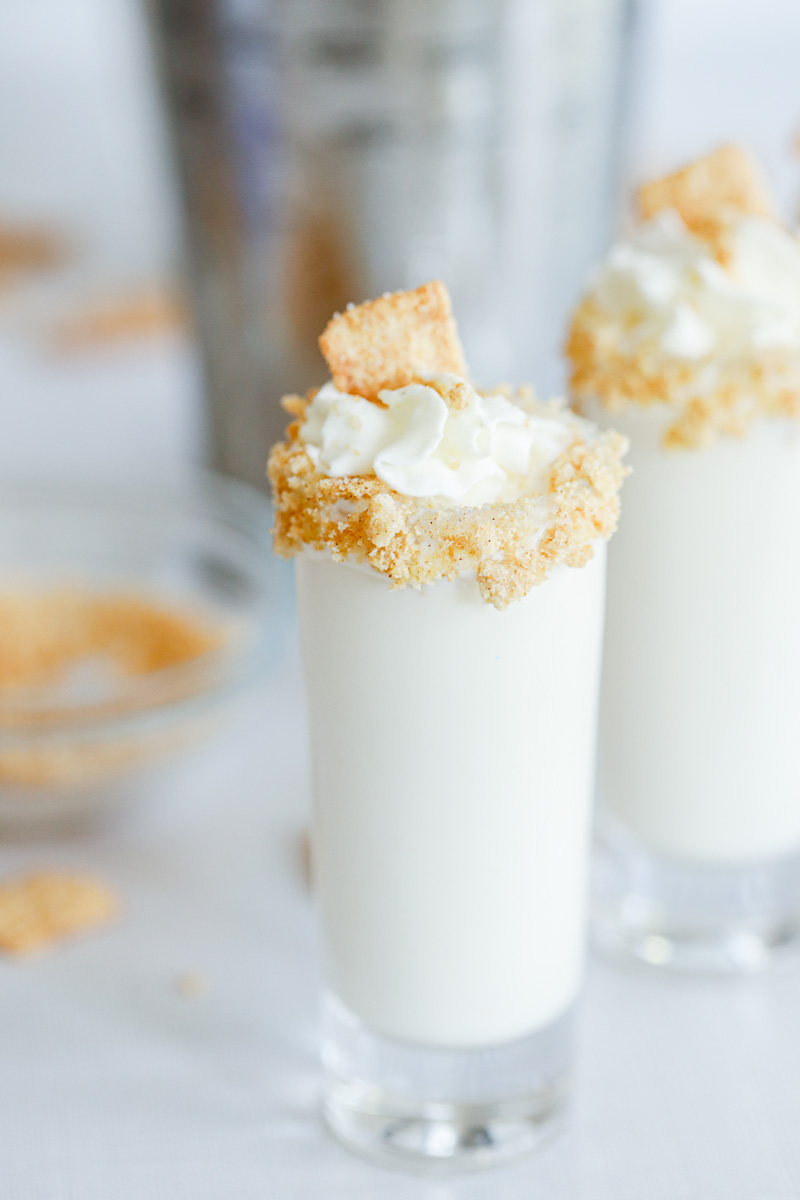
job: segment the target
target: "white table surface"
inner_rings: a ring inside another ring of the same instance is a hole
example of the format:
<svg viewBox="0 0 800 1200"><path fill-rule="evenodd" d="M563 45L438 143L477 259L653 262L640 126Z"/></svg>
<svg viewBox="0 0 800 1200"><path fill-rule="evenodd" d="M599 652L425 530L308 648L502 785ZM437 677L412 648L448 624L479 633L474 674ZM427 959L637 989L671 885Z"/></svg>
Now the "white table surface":
<svg viewBox="0 0 800 1200"><path fill-rule="evenodd" d="M6 1200L404 1200L789 1200L800 1196L800 971L737 984L676 981L591 964L580 1026L575 1108L571 1131L562 1142L518 1166L458 1181L431 1183L382 1171L350 1158L327 1138L318 1122L315 1008L318 985L312 906L302 878L300 841L309 794L299 677L293 633L287 628L282 661L244 719L221 746L204 751L173 786L105 825L63 837L0 844L0 875L35 866L62 864L102 874L124 897L125 917L119 925L34 960L0 960L0 1198ZM206 980L206 994L183 997L177 983L186 971Z"/></svg>

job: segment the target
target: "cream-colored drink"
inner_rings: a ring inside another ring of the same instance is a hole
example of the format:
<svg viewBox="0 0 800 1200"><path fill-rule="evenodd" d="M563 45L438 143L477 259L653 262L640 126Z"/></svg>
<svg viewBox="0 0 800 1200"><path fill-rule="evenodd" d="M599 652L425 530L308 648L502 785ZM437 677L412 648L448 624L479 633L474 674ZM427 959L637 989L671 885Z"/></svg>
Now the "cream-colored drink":
<svg viewBox="0 0 800 1200"><path fill-rule="evenodd" d="M325 1111L334 1130L349 1144L364 1138L371 1095L378 1093L392 1131L413 1100L396 1096L413 1078L435 1103L454 1105L467 1078L472 1100L488 1104L486 1051L527 1044L569 1012L579 987L583 959L585 887L604 592L605 542L616 522L622 438L598 432L561 405L506 388L480 392L469 382L443 287L435 284L380 299L334 319L321 341L333 378L313 396L288 402L297 420L270 460L277 501L276 547L295 556L313 758L315 883L321 918L325 980L341 1018L322 1051L329 1079ZM546 1087L529 1070L521 1085L525 1093ZM481 1062L462 1068L463 1056L475 1052Z"/></svg>
<svg viewBox="0 0 800 1200"><path fill-rule="evenodd" d="M502 613L480 599L474 579L465 578L392 593L377 573L321 559L299 558L297 565L301 633L305 657L314 761L316 870L329 986L348 1008L382 1034L425 1045L487 1046L532 1034L565 1012L575 1000L582 972L585 884L603 605L604 554L600 552L580 571L559 565L544 584Z"/></svg>
<svg viewBox="0 0 800 1200"><path fill-rule="evenodd" d="M616 864L619 914L659 934L652 953L670 958L672 939L686 941L687 962L728 970L736 955L718 949L751 922L772 923L763 938L777 941L796 902L781 882L764 885L740 873L800 853L800 620L800 241L776 220L756 169L736 147L729 147L641 191L643 221L600 267L574 320L570 341L574 393L582 411L630 436L632 473L624 517L610 555L607 631L601 713L600 790L613 839L633 838L628 850L619 839ZM713 928L721 931L712 957L703 960L689 945L712 940ZM714 868L716 875L678 874L680 865ZM635 866L636 846L659 857ZM647 937L639 930L636 953L648 957ZM746 951L747 968L766 956Z"/></svg>

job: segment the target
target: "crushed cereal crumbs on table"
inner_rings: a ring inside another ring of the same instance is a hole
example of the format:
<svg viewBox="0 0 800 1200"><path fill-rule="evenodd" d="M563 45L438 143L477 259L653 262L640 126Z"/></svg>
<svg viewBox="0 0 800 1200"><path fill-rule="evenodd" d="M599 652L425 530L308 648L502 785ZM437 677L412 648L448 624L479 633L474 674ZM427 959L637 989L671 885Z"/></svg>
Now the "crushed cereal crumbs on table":
<svg viewBox="0 0 800 1200"><path fill-rule="evenodd" d="M175 983L176 992L182 997L188 999L198 998L206 994L208 990L208 981L204 975L194 971L186 971L177 976Z"/></svg>
<svg viewBox="0 0 800 1200"><path fill-rule="evenodd" d="M42 950L62 940L104 925L119 915L120 907L117 897L107 886L86 875L55 872L39 872L0 883L0 951L14 955L23 955Z"/></svg>

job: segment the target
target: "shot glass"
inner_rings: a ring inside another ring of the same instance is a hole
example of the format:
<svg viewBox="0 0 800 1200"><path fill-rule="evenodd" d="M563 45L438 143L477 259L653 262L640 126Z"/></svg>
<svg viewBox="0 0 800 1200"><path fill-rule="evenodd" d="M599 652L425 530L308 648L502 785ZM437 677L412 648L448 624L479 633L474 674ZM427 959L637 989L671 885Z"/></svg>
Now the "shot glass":
<svg viewBox="0 0 800 1200"><path fill-rule="evenodd" d="M595 939L605 952L679 970L734 974L759 970L796 949L800 938L800 451L800 425L789 418L761 420L742 438L721 438L703 449L665 450L660 442L663 422L656 411L632 408L612 415L614 426L631 436L633 475L627 486L626 507L610 553L608 611L600 727L600 815L593 926Z"/></svg>
<svg viewBox="0 0 800 1200"><path fill-rule="evenodd" d="M501 612L481 599L473 576L397 591L369 568L305 552L296 559L300 625L310 719L314 785L313 863L324 957L322 1064L324 1119L337 1140L368 1159L433 1172L479 1167L510 1159L538 1145L558 1130L570 1090L570 1028L583 968L588 854L604 597L605 545L600 541L585 567L558 566L524 598Z"/></svg>

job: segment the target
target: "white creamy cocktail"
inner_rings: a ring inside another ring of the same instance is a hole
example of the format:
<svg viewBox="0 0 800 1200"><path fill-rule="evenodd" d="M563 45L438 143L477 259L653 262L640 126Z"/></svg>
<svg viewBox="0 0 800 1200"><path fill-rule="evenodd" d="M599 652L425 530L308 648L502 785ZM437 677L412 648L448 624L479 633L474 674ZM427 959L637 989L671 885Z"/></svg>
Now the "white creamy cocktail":
<svg viewBox="0 0 800 1200"><path fill-rule="evenodd" d="M367 304L333 320L321 341L334 380L305 401L288 402L298 419L271 457L270 472L277 499L276 548L296 556L300 623L308 695L314 771L314 872L322 925L326 998L323 1052L326 1119L342 1141L374 1157L467 1165L514 1155L539 1142L563 1104L568 1058L566 1030L582 973L585 884L604 588L604 543L616 522L622 439L596 430L563 408L507 389L481 395L468 383L445 289L434 284Z"/></svg>
<svg viewBox="0 0 800 1200"><path fill-rule="evenodd" d="M597 934L603 944L663 965L729 971L756 969L796 938L800 929L800 334L800 241L777 223L753 166L735 148L726 149L642 191L646 222L611 252L576 315L570 339L574 391L584 411L630 436L632 472L621 529L611 552L600 744L600 785L606 819L598 879Z"/></svg>
<svg viewBox="0 0 800 1200"><path fill-rule="evenodd" d="M585 850L588 838L605 558L601 552L581 571L559 565L546 583L502 613L480 599L474 579L465 578L392 593L379 575L329 561L297 560L300 616L307 667L317 800L316 863L329 986L342 1003L379 1034L421 1045L477 1047L515 1041L546 1027L569 1010L577 994L583 960Z"/></svg>

